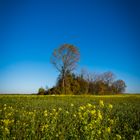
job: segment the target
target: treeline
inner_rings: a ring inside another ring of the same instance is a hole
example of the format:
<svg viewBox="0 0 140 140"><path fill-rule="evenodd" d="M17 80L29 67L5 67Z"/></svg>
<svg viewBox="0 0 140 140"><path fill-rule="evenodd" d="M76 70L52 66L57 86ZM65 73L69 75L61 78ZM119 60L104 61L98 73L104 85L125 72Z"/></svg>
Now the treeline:
<svg viewBox="0 0 140 140"><path fill-rule="evenodd" d="M78 48L73 45L69 44L64 44L54 50L51 57L51 62L57 70L59 73L59 77L58 77L56 85L53 88L45 90L44 88L40 88L38 92L39 95L50 95L54 94L61 95L59 94L72 95L80 95L84 94L99 95L114 94L123 93L125 90L126 86L124 81L122 80L115 80L115 75L111 72L107 72L100 74L89 74L88 72L84 71L81 72L81 74L74 74L73 71L75 69L80 58L80 53Z"/></svg>
<svg viewBox="0 0 140 140"><path fill-rule="evenodd" d="M52 87L54 88L46 89L40 88L38 92L39 95L62 95L60 94L69 95L81 95L85 94L90 95L106 95L119 94L124 92L126 87L126 85L124 81L122 80L116 80L115 81L116 77L112 72L107 72L99 74L93 73L94 74L84 72L80 74L77 75L73 73L67 72L67 73L64 80L65 80L65 85L63 88L63 80L61 75L60 74L57 80L56 86Z"/></svg>

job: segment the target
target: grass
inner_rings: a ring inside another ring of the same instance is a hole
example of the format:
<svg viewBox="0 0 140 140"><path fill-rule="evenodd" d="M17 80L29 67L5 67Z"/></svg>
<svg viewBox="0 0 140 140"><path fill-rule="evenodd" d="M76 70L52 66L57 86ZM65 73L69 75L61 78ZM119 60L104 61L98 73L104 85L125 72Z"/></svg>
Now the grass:
<svg viewBox="0 0 140 140"><path fill-rule="evenodd" d="M97 96L68 96L64 95L60 96L48 96L26 95L0 95L0 139L18 139L16 140L25 139L32 139L36 140L41 139L73 139L79 140L106 139L115 140L124 139L129 140L140 139L140 95L130 95L119 95ZM112 104L113 108L110 108Z"/></svg>

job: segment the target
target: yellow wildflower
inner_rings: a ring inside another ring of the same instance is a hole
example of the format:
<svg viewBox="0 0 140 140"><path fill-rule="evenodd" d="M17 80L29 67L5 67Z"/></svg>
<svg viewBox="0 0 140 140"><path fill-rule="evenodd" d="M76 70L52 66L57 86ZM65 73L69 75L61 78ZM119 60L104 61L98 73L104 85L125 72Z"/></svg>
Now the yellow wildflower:
<svg viewBox="0 0 140 140"><path fill-rule="evenodd" d="M6 120L3 120L4 125L7 126L10 124L10 120L8 119L4 119Z"/></svg>
<svg viewBox="0 0 140 140"><path fill-rule="evenodd" d="M80 110L84 110L84 106L80 106L80 108L79 106Z"/></svg>
<svg viewBox="0 0 140 140"><path fill-rule="evenodd" d="M71 107L75 106L73 105L75 104L71 104Z"/></svg>
<svg viewBox="0 0 140 140"><path fill-rule="evenodd" d="M96 110L91 110L91 114L94 115L96 112Z"/></svg>
<svg viewBox="0 0 140 140"><path fill-rule="evenodd" d="M46 124L44 126L43 124L41 131L42 131L46 130L49 126L50 125Z"/></svg>
<svg viewBox="0 0 140 140"><path fill-rule="evenodd" d="M101 121L102 120L102 116L100 110L98 110L98 117Z"/></svg>
<svg viewBox="0 0 140 140"><path fill-rule="evenodd" d="M10 132L8 128L5 128L5 133L7 134L11 133Z"/></svg>
<svg viewBox="0 0 140 140"><path fill-rule="evenodd" d="M111 124L115 123L114 122L111 118L110 123Z"/></svg>
<svg viewBox="0 0 140 140"><path fill-rule="evenodd" d="M88 102L87 107L91 108L89 107L91 107L93 106L89 103Z"/></svg>
<svg viewBox="0 0 140 140"><path fill-rule="evenodd" d="M56 112L56 109L53 109L54 112Z"/></svg>
<svg viewBox="0 0 140 140"><path fill-rule="evenodd" d="M97 132L100 136L101 132L99 129Z"/></svg>
<svg viewBox="0 0 140 140"><path fill-rule="evenodd" d="M102 99L101 101L100 99L99 104L101 107L104 107L104 103Z"/></svg>
<svg viewBox="0 0 140 140"><path fill-rule="evenodd" d="M112 103L111 105L110 103L108 106L109 109L112 109L113 107Z"/></svg>
<svg viewBox="0 0 140 140"><path fill-rule="evenodd" d="M69 114L68 110L67 112L66 110L66 114Z"/></svg>
<svg viewBox="0 0 140 140"><path fill-rule="evenodd" d="M48 115L47 110L44 111L44 116L47 117Z"/></svg>
<svg viewBox="0 0 140 140"><path fill-rule="evenodd" d="M117 140L120 140L121 138L122 137L118 134L116 134Z"/></svg>
<svg viewBox="0 0 140 140"><path fill-rule="evenodd" d="M62 111L62 108L57 109L60 111Z"/></svg>
<svg viewBox="0 0 140 140"><path fill-rule="evenodd" d="M107 129L106 127L106 130L109 134L111 131L110 127L109 126Z"/></svg>

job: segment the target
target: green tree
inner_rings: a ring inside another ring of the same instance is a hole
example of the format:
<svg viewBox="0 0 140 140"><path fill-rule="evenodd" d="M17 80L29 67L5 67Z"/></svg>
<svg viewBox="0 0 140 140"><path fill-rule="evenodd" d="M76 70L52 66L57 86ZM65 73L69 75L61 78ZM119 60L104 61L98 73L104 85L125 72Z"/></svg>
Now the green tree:
<svg viewBox="0 0 140 140"><path fill-rule="evenodd" d="M80 89L79 90L79 94L88 94L89 85L88 81L86 81L83 77L83 75L79 76L77 76L77 81L79 85Z"/></svg>
<svg viewBox="0 0 140 140"><path fill-rule="evenodd" d="M46 92L44 88L42 86L40 89L39 87L38 94L39 95L45 95Z"/></svg>

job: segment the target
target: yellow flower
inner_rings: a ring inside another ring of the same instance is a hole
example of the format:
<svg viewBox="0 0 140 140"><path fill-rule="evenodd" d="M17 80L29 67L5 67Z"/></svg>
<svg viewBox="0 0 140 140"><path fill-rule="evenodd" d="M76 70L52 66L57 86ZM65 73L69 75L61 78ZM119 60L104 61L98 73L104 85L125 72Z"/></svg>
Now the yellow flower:
<svg viewBox="0 0 140 140"><path fill-rule="evenodd" d="M56 112L56 109L53 109L54 112Z"/></svg>
<svg viewBox="0 0 140 140"><path fill-rule="evenodd" d="M69 114L68 110L67 112L66 110L66 114Z"/></svg>
<svg viewBox="0 0 140 140"><path fill-rule="evenodd" d="M33 112L28 112L29 115L33 115Z"/></svg>
<svg viewBox="0 0 140 140"><path fill-rule="evenodd" d="M89 103L88 102L87 107L91 108L89 107L91 107L93 106Z"/></svg>
<svg viewBox="0 0 140 140"><path fill-rule="evenodd" d="M60 111L62 111L62 108L57 109Z"/></svg>
<svg viewBox="0 0 140 140"><path fill-rule="evenodd" d="M109 127L105 130L109 133L111 132L111 131L110 127Z"/></svg>
<svg viewBox="0 0 140 140"><path fill-rule="evenodd" d="M115 123L114 122L111 118L110 123L111 124Z"/></svg>
<svg viewBox="0 0 140 140"><path fill-rule="evenodd" d="M4 125L7 126L10 124L10 120L8 119L4 119L6 120L3 120Z"/></svg>
<svg viewBox="0 0 140 140"><path fill-rule="evenodd" d="M120 140L121 138L122 137L118 134L116 134L117 140Z"/></svg>
<svg viewBox="0 0 140 140"><path fill-rule="evenodd" d="M56 112L55 114L57 117L58 113L58 112Z"/></svg>
<svg viewBox="0 0 140 140"><path fill-rule="evenodd" d="M109 109L112 109L113 107L112 103L111 105L110 103L108 106Z"/></svg>
<svg viewBox="0 0 140 140"><path fill-rule="evenodd" d="M42 127L41 131L42 131L46 130L49 126L50 125L46 124L43 126Z"/></svg>
<svg viewBox="0 0 140 140"><path fill-rule="evenodd" d="M97 107L94 105L91 107L95 109Z"/></svg>
<svg viewBox="0 0 140 140"><path fill-rule="evenodd" d="M99 129L97 132L100 136L101 132Z"/></svg>
<svg viewBox="0 0 140 140"><path fill-rule="evenodd" d="M96 112L96 110L91 110L91 114L94 115Z"/></svg>
<svg viewBox="0 0 140 140"><path fill-rule="evenodd" d="M10 132L8 128L5 128L5 132L6 134L10 134Z"/></svg>
<svg viewBox="0 0 140 140"><path fill-rule="evenodd" d="M11 116L12 114L13 113L8 113L7 116Z"/></svg>
<svg viewBox="0 0 140 140"><path fill-rule="evenodd" d="M79 108L80 110L84 110L84 106L80 106Z"/></svg>
<svg viewBox="0 0 140 140"><path fill-rule="evenodd" d="M82 119L82 115L81 112L78 112L79 118Z"/></svg>
<svg viewBox="0 0 140 140"><path fill-rule="evenodd" d="M104 107L104 103L102 99L101 101L100 99L99 104L101 107Z"/></svg>
<svg viewBox="0 0 140 140"><path fill-rule="evenodd" d="M100 110L98 110L98 117L101 121L102 120L102 116Z"/></svg>
<svg viewBox="0 0 140 140"><path fill-rule="evenodd" d="M75 106L73 105L75 104L71 104L71 107Z"/></svg>
<svg viewBox="0 0 140 140"><path fill-rule="evenodd" d="M48 115L47 110L44 111L44 116L47 117Z"/></svg>

